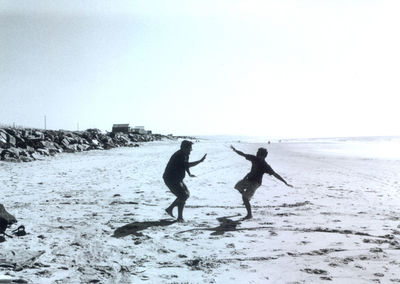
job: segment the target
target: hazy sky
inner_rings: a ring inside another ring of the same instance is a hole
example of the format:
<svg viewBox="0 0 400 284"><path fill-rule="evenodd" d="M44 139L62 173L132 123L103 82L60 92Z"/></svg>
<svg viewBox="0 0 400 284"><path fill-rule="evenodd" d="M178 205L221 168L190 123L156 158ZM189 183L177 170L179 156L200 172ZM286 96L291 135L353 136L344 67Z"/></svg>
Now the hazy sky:
<svg viewBox="0 0 400 284"><path fill-rule="evenodd" d="M0 0L0 123L43 128L45 114L48 129L77 129L98 128L110 131L113 123L129 123L133 126L142 125L154 132L185 135L216 134L237 134L279 137L310 137L376 135L400 135L399 116L397 98L400 94L400 1L370 0L303 1L201 0L196 1L180 0L107 1L55 0L28 1Z"/></svg>

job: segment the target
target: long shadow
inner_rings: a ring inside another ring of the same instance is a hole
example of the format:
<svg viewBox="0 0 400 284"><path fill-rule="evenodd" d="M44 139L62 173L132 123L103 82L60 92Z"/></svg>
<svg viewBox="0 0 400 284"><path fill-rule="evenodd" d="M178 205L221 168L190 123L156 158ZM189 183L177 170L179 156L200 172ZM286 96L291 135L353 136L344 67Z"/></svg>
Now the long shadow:
<svg viewBox="0 0 400 284"><path fill-rule="evenodd" d="M168 226L178 221L174 220L163 219L158 221L154 221L134 222L129 224L118 228L114 231L113 237L119 238L131 235L141 236L143 234L139 231L142 231L150 227L157 227Z"/></svg>
<svg viewBox="0 0 400 284"><path fill-rule="evenodd" d="M220 223L219 226L212 228L198 228L184 231L178 232L178 234L192 231L201 230L212 231L211 235L222 235L226 232L234 231L238 231L237 226L241 223L242 219L236 220L236 221L229 218L240 216L241 215L232 215L234 216L229 216L217 218L217 219Z"/></svg>
<svg viewBox="0 0 400 284"><path fill-rule="evenodd" d="M209 229L215 231L210 235L222 235L226 232L232 231L236 231L237 230L236 227L241 223L242 219L237 220L235 221L229 218L235 217L238 215L232 215L234 216L221 217L216 219L220 222L220 225L216 227Z"/></svg>

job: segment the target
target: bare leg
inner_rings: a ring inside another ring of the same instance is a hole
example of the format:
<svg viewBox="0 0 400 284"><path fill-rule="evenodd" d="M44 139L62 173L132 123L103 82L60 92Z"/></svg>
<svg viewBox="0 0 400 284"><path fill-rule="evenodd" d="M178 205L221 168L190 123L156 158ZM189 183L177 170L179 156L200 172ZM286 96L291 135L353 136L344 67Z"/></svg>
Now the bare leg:
<svg viewBox="0 0 400 284"><path fill-rule="evenodd" d="M176 207L177 206L179 202L178 199L175 199L175 200L169 207L165 209L166 213L170 215L172 217L174 217L173 212L174 207Z"/></svg>
<svg viewBox="0 0 400 284"><path fill-rule="evenodd" d="M183 211L185 203L185 202L180 201L179 203L178 201L178 216L177 220L181 222L184 221L183 218Z"/></svg>
<svg viewBox="0 0 400 284"><path fill-rule="evenodd" d="M251 205L250 204L249 199L244 196L242 196L242 199L246 208L247 212L247 216L246 216L242 219L251 219L252 217Z"/></svg>

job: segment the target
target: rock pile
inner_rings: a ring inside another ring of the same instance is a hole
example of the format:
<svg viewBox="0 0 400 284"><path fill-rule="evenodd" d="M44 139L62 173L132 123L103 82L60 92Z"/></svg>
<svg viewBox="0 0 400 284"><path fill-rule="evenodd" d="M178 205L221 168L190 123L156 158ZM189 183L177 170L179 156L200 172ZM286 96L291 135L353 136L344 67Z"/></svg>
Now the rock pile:
<svg viewBox="0 0 400 284"><path fill-rule="evenodd" d="M103 133L97 129L89 129L85 131L77 131L25 129L5 128L0 128L0 160L7 161L20 161L27 162L35 160L42 156L48 156L63 152L77 152L98 149L98 150L107 149L124 146L129 146L133 147L138 146L137 142L146 142L160 140L165 137L172 138L169 136L165 136L158 134L135 134L131 133L127 134L123 133Z"/></svg>

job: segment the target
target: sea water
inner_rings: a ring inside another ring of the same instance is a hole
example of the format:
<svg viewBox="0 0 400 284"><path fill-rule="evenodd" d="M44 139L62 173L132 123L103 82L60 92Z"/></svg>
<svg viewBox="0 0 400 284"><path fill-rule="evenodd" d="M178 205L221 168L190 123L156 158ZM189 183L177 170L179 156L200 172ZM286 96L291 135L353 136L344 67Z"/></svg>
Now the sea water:
<svg viewBox="0 0 400 284"><path fill-rule="evenodd" d="M288 143L294 143L310 149L310 151L328 155L332 155L350 157L355 157L373 159L391 159L400 160L400 137L342 137L340 138L332 138L292 140L285 141Z"/></svg>
<svg viewBox="0 0 400 284"><path fill-rule="evenodd" d="M216 141L226 143L251 143L264 144L268 147L267 143L289 143L292 147L320 154L332 155L350 157L354 157L372 159L391 159L400 160L400 137L396 136L378 137L345 137L323 138L295 139L281 139L264 137L240 136L231 136L222 135L218 136L202 136L203 139Z"/></svg>

